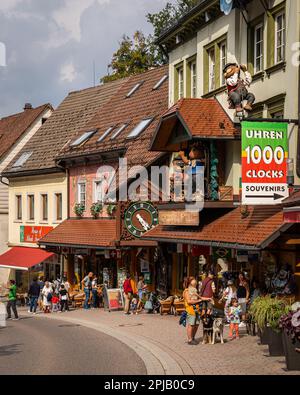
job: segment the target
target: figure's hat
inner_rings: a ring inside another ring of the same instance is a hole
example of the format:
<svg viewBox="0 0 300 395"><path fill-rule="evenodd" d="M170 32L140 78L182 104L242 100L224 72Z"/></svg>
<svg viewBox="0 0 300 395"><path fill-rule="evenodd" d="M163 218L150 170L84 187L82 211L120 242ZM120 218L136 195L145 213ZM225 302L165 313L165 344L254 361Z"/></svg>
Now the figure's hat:
<svg viewBox="0 0 300 395"><path fill-rule="evenodd" d="M239 66L238 65L237 63L227 63L224 68L223 71L223 73L225 73L229 67L235 66Z"/></svg>

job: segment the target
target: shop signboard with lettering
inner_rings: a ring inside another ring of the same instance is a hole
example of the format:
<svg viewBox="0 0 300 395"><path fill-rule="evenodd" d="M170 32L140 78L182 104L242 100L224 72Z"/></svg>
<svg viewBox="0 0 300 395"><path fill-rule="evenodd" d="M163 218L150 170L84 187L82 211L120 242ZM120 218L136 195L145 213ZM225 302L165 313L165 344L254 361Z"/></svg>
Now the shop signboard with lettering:
<svg viewBox="0 0 300 395"><path fill-rule="evenodd" d="M111 311L116 311L121 310L124 308L124 304L123 295L121 289L109 289L105 288L104 296L105 300L105 304L108 310Z"/></svg>
<svg viewBox="0 0 300 395"><path fill-rule="evenodd" d="M53 227L32 226L20 226L20 242L25 243L36 243L42 238L48 234L49 232L53 230Z"/></svg>
<svg viewBox="0 0 300 395"><path fill-rule="evenodd" d="M288 124L276 122L256 122L246 121L242 123L242 203L254 205L271 205L280 204L283 200L289 196L289 190L287 182L288 137Z"/></svg>

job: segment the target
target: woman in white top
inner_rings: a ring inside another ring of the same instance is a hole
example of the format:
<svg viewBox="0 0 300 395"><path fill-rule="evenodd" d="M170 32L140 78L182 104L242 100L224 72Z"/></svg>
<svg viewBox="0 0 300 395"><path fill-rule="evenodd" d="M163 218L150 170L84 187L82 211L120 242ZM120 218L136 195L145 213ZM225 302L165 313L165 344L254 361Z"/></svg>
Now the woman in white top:
<svg viewBox="0 0 300 395"><path fill-rule="evenodd" d="M229 280L227 286L227 288L225 289L221 300L225 300L225 306L224 310L225 316L228 322L230 322L228 313L231 302L232 299L237 298L237 289L232 280Z"/></svg>
<svg viewBox="0 0 300 395"><path fill-rule="evenodd" d="M43 302L44 309L44 313L50 313L51 302L52 301L47 299L49 299L49 295L52 295L53 291L53 290L49 282L47 280L45 284L45 285L42 290Z"/></svg>

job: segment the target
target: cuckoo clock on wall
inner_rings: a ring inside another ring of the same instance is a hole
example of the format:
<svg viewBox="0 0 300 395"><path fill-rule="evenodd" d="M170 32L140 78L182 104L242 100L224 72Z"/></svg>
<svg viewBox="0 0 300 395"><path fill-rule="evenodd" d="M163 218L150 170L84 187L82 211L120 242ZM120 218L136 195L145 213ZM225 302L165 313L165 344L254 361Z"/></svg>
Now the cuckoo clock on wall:
<svg viewBox="0 0 300 395"><path fill-rule="evenodd" d="M124 218L126 228L130 234L136 237L140 238L145 233L151 229L158 224L158 212L154 205L150 203L146 202L139 202L133 204L126 210Z"/></svg>

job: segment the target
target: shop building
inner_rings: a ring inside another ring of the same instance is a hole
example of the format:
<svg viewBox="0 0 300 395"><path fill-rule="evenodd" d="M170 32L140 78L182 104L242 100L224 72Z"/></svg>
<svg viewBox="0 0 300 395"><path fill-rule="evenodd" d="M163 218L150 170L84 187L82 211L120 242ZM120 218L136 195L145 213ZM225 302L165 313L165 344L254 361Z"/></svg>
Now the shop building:
<svg viewBox="0 0 300 395"><path fill-rule="evenodd" d="M39 266L33 265L29 272L30 276L25 272L28 268L25 261L23 276L20 265L23 261L23 248L27 248L28 254L36 257L39 239L63 222L68 216L68 176L65 169L58 166L55 162L56 155L90 120L96 112L110 97L119 87L120 82L115 82L106 86L100 86L76 92L71 92L59 106L48 120L19 151L14 160L4 169L3 174L9 181L9 228L8 245L11 249L13 254L13 262L8 256L0 256L1 264L5 265L8 257L12 267L20 269L13 272L18 283L26 289L28 280L36 274L43 275L49 279L54 278L64 273L64 255L50 254L47 259L39 262Z"/></svg>
<svg viewBox="0 0 300 395"><path fill-rule="evenodd" d="M23 112L0 119L0 137L1 141L0 158L0 175L1 179L0 188L0 254L2 254L8 250L8 239L9 211L9 184L8 179L3 177L3 171L8 165L15 162L17 156L27 142L31 140L38 131L47 120L53 112L53 107L49 104L45 104L34 109L30 103L25 104ZM8 280L11 273L9 269L0 268L0 284L7 283Z"/></svg>
<svg viewBox="0 0 300 395"><path fill-rule="evenodd" d="M156 202L149 202L150 186L147 180L143 186L146 191L144 199L131 197L120 198L120 159L126 162L127 175L125 179L128 184L126 194L138 177L142 166L146 174L152 165L160 163L164 155L149 151L150 142L157 127L161 116L168 109L168 68L164 66L124 80L119 89L107 103L101 107L94 117L64 148L56 158L57 165L66 169L69 181L69 218L59 226L40 240L39 244L49 250L68 257L68 278L74 284L78 284L86 273L93 270L101 283L107 282L109 287L116 287L122 284L127 271L136 277L143 273L150 289L155 288L157 268L159 264L156 250L157 242L140 240L145 231L144 222L150 227L158 222ZM117 194L108 203L104 198L108 187Z"/></svg>
<svg viewBox="0 0 300 395"><path fill-rule="evenodd" d="M169 100L170 108L162 117L151 144L150 150L168 153L170 162L184 167L177 152L184 151L186 158L196 144L202 152L200 158L204 166L205 192L203 209L199 214L186 211L185 204L176 201L159 206L159 226L143 235L143 239L157 241L166 267L164 271L170 275L165 281L169 293L176 293L182 290L184 278L190 275L197 275L211 266L221 279L222 274L228 270L235 276L240 269L247 271L251 279L255 278L265 283L270 276L275 277L282 266L288 264L294 272L299 258L296 247L286 244L286 237L297 232L297 228L285 223L280 200L272 207L254 206L240 206L241 170L241 130L240 119L235 117L235 111L228 108L226 87L222 69L229 62L247 65L254 79L250 89L257 97L252 113L246 114L250 119L276 121L289 120L289 158L295 162L295 184L299 183L299 147L298 135L299 99L299 62L292 62L295 55L291 49L300 36L299 2L289 1L251 1L243 2L244 7L235 7L227 17L220 11L220 1L200 2L176 23L162 34L158 41L169 55ZM269 268L265 271L264 262L269 262Z"/></svg>

